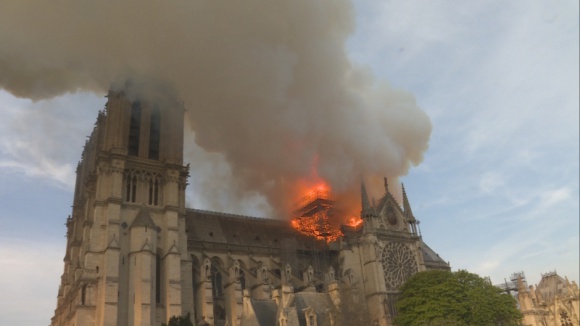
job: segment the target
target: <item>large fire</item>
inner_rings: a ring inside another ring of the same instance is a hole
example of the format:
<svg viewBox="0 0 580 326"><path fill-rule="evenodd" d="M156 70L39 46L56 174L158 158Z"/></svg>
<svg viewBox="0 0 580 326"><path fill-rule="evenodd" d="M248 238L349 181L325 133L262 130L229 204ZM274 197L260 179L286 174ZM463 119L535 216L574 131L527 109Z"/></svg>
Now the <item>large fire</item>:
<svg viewBox="0 0 580 326"><path fill-rule="evenodd" d="M355 228L361 225L363 221L358 217L352 217L348 218L333 206L335 202L332 198L330 190L326 183L322 182L309 190L296 204L291 223L294 228L303 234L313 237L318 240L323 240L327 242L333 242L338 240L343 234L340 227L343 224Z"/></svg>

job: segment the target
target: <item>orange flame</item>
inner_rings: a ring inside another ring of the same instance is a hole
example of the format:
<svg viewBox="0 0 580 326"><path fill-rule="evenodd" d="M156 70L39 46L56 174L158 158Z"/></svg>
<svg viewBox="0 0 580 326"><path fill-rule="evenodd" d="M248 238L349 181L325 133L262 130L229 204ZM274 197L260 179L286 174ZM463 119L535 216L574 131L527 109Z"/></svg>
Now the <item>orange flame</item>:
<svg viewBox="0 0 580 326"><path fill-rule="evenodd" d="M361 218L353 217L347 220L346 216L352 215L350 214L356 210L343 211L334 206L331 188L327 182L318 175L318 155L314 155L309 178L300 180L294 183L294 187L295 193L300 199L294 203L294 208L291 223L292 227L301 233L311 237L329 242L337 241L343 234L340 227L343 223L352 227L358 227L362 222Z"/></svg>
<svg viewBox="0 0 580 326"><path fill-rule="evenodd" d="M323 180L310 188L302 198L296 202L295 209L293 213L294 218L291 221L291 226L301 233L311 237L329 242L337 241L343 234L340 228L340 224L343 223L355 228L362 224L361 218L353 217L347 220L344 218L340 211L333 207L334 203L331 194L330 188Z"/></svg>
<svg viewBox="0 0 580 326"><path fill-rule="evenodd" d="M363 222L363 220L361 218L357 217L351 217L346 224L349 226L353 227L357 228L356 227L360 226Z"/></svg>

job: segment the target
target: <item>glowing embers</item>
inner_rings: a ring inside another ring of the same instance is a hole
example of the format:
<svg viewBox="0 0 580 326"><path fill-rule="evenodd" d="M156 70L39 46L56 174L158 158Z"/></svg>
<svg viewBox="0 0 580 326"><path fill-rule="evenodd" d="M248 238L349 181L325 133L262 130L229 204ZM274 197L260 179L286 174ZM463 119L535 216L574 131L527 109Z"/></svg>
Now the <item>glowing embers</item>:
<svg viewBox="0 0 580 326"><path fill-rule="evenodd" d="M333 215L333 206L334 202L330 197L330 193L326 187L317 186L314 190L310 192L296 203L296 208L293 215L294 217L291 222L293 227L301 233L315 238L318 240L324 240L328 242L333 242L343 235L338 224L340 219Z"/></svg>

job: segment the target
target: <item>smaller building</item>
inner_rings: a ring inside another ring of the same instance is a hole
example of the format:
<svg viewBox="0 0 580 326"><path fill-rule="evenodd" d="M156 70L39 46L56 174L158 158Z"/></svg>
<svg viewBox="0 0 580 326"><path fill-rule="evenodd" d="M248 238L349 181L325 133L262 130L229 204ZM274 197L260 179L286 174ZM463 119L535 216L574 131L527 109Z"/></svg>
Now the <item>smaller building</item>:
<svg viewBox="0 0 580 326"><path fill-rule="evenodd" d="M527 286L525 279L521 276L517 278L517 296L520 310L523 316L523 325L530 326L576 326L580 325L580 295L578 285L573 281L569 281L567 277L563 278L555 272L551 272L542 275L541 281L535 286Z"/></svg>

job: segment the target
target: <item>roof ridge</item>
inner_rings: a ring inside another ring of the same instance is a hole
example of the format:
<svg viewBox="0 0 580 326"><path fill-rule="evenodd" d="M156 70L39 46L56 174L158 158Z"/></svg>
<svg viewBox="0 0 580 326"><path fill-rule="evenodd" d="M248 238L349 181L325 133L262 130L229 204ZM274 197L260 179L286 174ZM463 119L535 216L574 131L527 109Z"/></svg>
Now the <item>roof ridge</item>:
<svg viewBox="0 0 580 326"><path fill-rule="evenodd" d="M259 217L244 215L230 213L207 210L190 208L186 208L186 212L189 211L199 213L208 213L214 215L218 215L223 217L236 218L241 218L255 220L266 221L282 222L286 221L282 219L263 217Z"/></svg>

